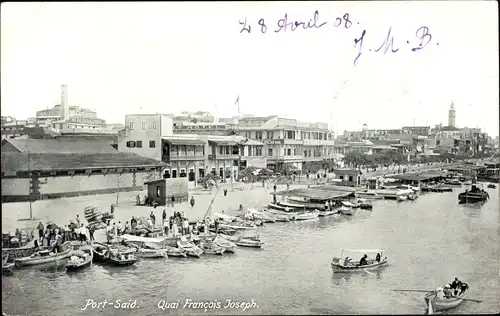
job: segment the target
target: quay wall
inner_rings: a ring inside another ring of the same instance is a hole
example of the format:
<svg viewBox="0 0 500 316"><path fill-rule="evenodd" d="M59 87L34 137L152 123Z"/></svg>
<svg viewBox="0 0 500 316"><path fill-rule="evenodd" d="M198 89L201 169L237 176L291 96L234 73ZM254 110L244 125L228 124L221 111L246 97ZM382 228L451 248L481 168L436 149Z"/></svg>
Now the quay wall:
<svg viewBox="0 0 500 316"><path fill-rule="evenodd" d="M64 176L39 178L39 194L32 194L31 201L58 198L84 195L103 194L114 193L118 191L122 192L135 191L141 191L144 187L144 182L152 179L152 172L139 172L135 173L124 173L120 175L115 173L104 175L84 175ZM4 178L2 181L2 202L6 202L29 201L29 179L21 178ZM156 179L160 175L156 172Z"/></svg>

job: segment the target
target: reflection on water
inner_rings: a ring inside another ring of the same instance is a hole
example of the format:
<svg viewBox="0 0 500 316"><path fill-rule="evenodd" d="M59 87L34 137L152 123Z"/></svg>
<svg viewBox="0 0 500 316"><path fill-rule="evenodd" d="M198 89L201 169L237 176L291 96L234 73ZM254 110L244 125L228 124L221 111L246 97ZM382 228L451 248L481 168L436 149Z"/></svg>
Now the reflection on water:
<svg viewBox="0 0 500 316"><path fill-rule="evenodd" d="M390 289L433 289L457 275L471 286L471 298L483 300L481 304L466 302L449 312L461 314L498 312L499 278L498 194L490 193L491 200L482 205L457 205L457 192L425 194L414 202L374 201L373 211L357 210L352 217L337 215L308 221L268 224L259 229L264 245L262 249L238 248L237 253L220 256L204 256L200 258L172 258L157 260L140 260L135 266L121 267L107 266L96 263L79 273L66 273L63 260L57 265L52 264L21 269L2 279L3 310L10 314L69 315L74 313L108 315L129 315L130 311L110 309L81 312L86 299L129 300L137 299L138 314L151 315L173 314L177 315L206 314L204 310L184 308L163 311L156 308L159 300L183 302L187 299L202 301L224 300L256 301L258 308L243 311L236 309L207 310L208 314L360 314L423 314L425 307L422 293L394 293ZM341 248L361 249L382 248L387 250L389 265L377 271L351 273L334 273L329 263Z"/></svg>

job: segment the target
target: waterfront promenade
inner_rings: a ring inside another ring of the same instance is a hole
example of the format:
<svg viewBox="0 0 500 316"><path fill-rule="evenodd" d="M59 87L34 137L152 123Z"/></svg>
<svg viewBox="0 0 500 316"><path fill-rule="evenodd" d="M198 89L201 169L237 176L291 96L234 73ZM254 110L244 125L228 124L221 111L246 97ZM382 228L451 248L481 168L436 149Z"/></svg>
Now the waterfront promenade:
<svg viewBox="0 0 500 316"><path fill-rule="evenodd" d="M169 217L175 211L184 212L190 220L198 220L204 216L217 190L215 187L212 191L202 190L200 186L190 191L190 195L195 198L195 204L193 208L186 202L170 206L160 206L155 209L147 206L135 206L136 194L144 195L147 191L123 192L119 194L119 202L115 209L115 222L121 221L123 225L133 217L148 217L153 210L158 223L161 223L162 212L165 208ZM84 208L90 205L96 205L102 212L109 211L111 203L116 203L116 194L105 194L88 196L38 201L32 203L32 209L33 217L38 218L44 224L48 221L53 221L60 225L66 225L78 215L84 220ZM239 215L238 208L241 203L245 209L250 207L265 206L273 200L271 194L273 191L272 184L262 187L262 183L223 183L220 187L212 206L212 212L224 212L230 215ZM27 228L36 226L37 222L29 221L25 222L17 220L29 217L29 203L25 202L3 203L2 208L2 232L12 231L18 228ZM305 187L310 184L315 184L312 176L309 181L304 177L296 177L296 182L290 182L290 188L296 188ZM393 172L389 169L384 171L380 170L364 174L365 178L376 176L388 175ZM445 168L450 165L438 165L421 167L420 171L434 169ZM286 190L286 184L278 184L277 191ZM228 189L228 194L224 197L223 188Z"/></svg>

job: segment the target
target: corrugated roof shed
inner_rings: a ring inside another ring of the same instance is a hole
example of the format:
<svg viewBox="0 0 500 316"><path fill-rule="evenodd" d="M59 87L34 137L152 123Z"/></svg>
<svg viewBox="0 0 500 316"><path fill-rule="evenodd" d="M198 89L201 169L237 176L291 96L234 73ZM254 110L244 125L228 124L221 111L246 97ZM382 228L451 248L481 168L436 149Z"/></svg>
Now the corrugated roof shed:
<svg viewBox="0 0 500 316"><path fill-rule="evenodd" d="M10 152L10 153L1 152L1 164L2 172L33 171L47 171L84 169L99 168L122 168L145 167L157 167L168 166L165 163L152 159L140 156L136 154L119 152L107 153L35 153L31 154ZM30 164L28 169L28 155Z"/></svg>
<svg viewBox="0 0 500 316"><path fill-rule="evenodd" d="M18 152L43 153L115 153L118 151L111 146L111 141L107 140L103 140L63 139L6 139L2 141L2 149L6 146L17 149ZM11 146L7 145L8 142Z"/></svg>

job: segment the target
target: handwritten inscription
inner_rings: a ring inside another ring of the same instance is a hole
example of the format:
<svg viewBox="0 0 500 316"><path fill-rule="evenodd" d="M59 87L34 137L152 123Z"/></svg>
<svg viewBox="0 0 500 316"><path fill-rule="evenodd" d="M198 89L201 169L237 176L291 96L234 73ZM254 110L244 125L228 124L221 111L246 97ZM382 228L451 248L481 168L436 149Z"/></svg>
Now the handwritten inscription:
<svg viewBox="0 0 500 316"><path fill-rule="evenodd" d="M297 31L314 30L326 27L331 24L334 28L342 29L346 32L353 32L355 53L354 64L356 66L366 49L364 43L367 36L367 29L356 30L356 26L361 23L352 19L350 13L344 13L337 16L331 21L326 18L322 18L319 11L315 10L311 17L306 20L295 20L289 17L288 13L274 23L266 24L265 18L256 19L249 22L245 16L244 21L238 21L241 27L240 34L253 34L252 29L252 25L257 28L256 33L264 34L269 32L277 34L280 33L292 33ZM416 31L414 36L398 40L393 33L393 27L390 26L384 38L382 35L378 40L375 38L371 39L371 44L375 46L367 49L369 52L385 54L393 54L404 51L406 47L401 46L405 40L410 52L416 52L421 50L428 46L433 38L428 26L420 26ZM370 37L378 37L381 35L370 35Z"/></svg>

